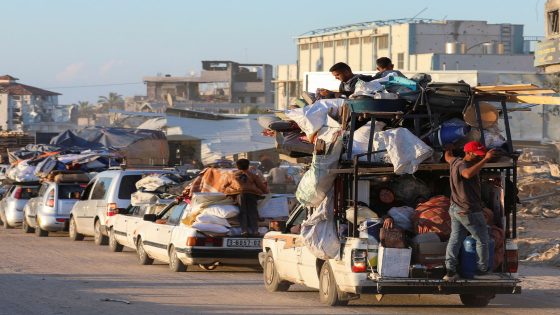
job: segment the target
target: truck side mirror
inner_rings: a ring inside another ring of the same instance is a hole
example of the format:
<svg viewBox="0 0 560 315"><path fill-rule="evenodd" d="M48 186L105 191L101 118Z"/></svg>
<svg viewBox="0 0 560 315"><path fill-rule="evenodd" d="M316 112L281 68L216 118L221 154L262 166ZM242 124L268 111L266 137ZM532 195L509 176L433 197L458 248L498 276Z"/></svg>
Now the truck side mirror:
<svg viewBox="0 0 560 315"><path fill-rule="evenodd" d="M144 221L155 222L157 218L157 215L155 214L144 214L143 219Z"/></svg>

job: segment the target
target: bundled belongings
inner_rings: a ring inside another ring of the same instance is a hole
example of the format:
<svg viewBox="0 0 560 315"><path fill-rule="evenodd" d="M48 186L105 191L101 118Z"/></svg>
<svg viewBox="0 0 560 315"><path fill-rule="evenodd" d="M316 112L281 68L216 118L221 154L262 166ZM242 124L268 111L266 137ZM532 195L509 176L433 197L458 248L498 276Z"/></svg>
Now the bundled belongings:
<svg viewBox="0 0 560 315"><path fill-rule="evenodd" d="M465 83L429 83L426 91L428 104L432 113L462 113L464 109L468 104L472 95L471 86Z"/></svg>
<svg viewBox="0 0 560 315"><path fill-rule="evenodd" d="M444 196L436 196L417 206L414 219L417 233L420 234L434 232L444 241L450 238L449 237L451 232L451 219L448 212L450 205L450 201L448 197Z"/></svg>

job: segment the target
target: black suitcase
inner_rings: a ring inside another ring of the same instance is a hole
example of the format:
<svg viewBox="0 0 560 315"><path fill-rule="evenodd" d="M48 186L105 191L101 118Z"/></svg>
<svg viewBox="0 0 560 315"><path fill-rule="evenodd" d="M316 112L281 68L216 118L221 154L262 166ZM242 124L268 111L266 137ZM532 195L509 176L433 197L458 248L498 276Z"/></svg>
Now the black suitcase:
<svg viewBox="0 0 560 315"><path fill-rule="evenodd" d="M472 95L471 86L465 83L430 83L426 91L427 99L431 112L434 113L462 113L465 107L467 106Z"/></svg>

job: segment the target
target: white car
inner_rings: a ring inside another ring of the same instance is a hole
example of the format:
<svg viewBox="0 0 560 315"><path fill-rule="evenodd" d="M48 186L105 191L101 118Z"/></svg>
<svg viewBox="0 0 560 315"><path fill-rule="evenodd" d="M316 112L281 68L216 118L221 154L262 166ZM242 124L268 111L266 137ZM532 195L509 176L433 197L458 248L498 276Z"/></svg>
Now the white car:
<svg viewBox="0 0 560 315"><path fill-rule="evenodd" d="M177 272L186 271L188 265L198 265L206 270L214 269L218 264L233 265L258 265L258 255L261 250L262 237L250 237L252 238L229 236L211 237L201 233L191 227L187 226L181 222L186 214L187 203L183 202L173 202L158 215L150 214L144 216L145 220L150 222L139 228L136 245L139 263L143 265L153 264L154 259L160 261L168 263L171 270Z"/></svg>
<svg viewBox="0 0 560 315"><path fill-rule="evenodd" d="M148 222L143 220L144 214L156 214L162 211L172 200L164 200L162 199L156 204L131 205L126 210L116 215L112 221L112 225L108 227L109 237L109 246L112 251L117 252L121 252L125 246L126 247L136 249L136 240L139 229L141 225L148 224Z"/></svg>
<svg viewBox="0 0 560 315"><path fill-rule="evenodd" d="M107 227L111 225L112 218L120 211L124 211L131 203L131 194L137 191L135 184L144 174L163 173L171 173L168 171L143 169L139 170L135 169L130 169L122 170L118 169L105 171L98 174L89 182L82 195L81 199L74 205L70 214L69 231L69 237L76 241L83 240L84 236L94 236L94 242L98 245L107 245L109 242Z"/></svg>

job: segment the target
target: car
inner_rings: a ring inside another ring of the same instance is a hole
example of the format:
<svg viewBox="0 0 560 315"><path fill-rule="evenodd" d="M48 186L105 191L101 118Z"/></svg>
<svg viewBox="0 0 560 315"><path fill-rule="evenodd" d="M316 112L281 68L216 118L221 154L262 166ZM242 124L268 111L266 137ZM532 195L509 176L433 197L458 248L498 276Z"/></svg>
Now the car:
<svg viewBox="0 0 560 315"><path fill-rule="evenodd" d="M130 205L125 211L118 213L112 221L112 225L108 227L109 237L109 248L115 252L121 252L125 246L126 247L136 249L135 241L137 236L138 230L140 226L148 223L142 219L145 214L159 214L167 205L173 201L172 199L159 199L157 203L152 204Z"/></svg>
<svg viewBox="0 0 560 315"><path fill-rule="evenodd" d="M60 183L54 182L44 182L39 190L37 197L30 199L24 208L24 215L22 225L23 232L30 233L35 232L36 235L41 237L48 236L49 232L55 232L67 230L70 216L70 212L74 204L79 200L82 193L88 182L64 182Z"/></svg>
<svg viewBox="0 0 560 315"><path fill-rule="evenodd" d="M83 240L85 236L93 236L95 245L108 245L109 241L107 226L111 225L112 218L120 211L124 211L131 203L131 194L137 191L135 184L139 180L146 174L155 174L169 173L171 171L147 169L111 169L99 173L89 182L84 191L81 198L73 207L70 214L69 229L69 237L73 240L78 241Z"/></svg>
<svg viewBox="0 0 560 315"><path fill-rule="evenodd" d="M0 220L4 228L12 228L21 224L23 220L23 209L29 200L37 196L40 184L37 182L25 182L19 183L15 182L8 190L0 202Z"/></svg>
<svg viewBox="0 0 560 315"><path fill-rule="evenodd" d="M150 222L139 228L136 240L137 255L139 263L143 265L153 264L154 259L169 264L170 270L177 272L186 271L188 266L197 265L206 270L212 270L219 264L232 265L259 266L258 255L261 250L262 237L211 236L200 232L182 222L188 212L188 205L184 202L173 202L158 215L152 214L143 215L145 220Z"/></svg>

